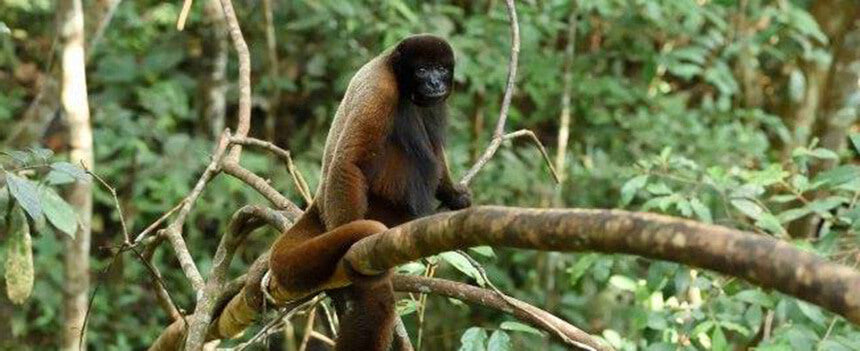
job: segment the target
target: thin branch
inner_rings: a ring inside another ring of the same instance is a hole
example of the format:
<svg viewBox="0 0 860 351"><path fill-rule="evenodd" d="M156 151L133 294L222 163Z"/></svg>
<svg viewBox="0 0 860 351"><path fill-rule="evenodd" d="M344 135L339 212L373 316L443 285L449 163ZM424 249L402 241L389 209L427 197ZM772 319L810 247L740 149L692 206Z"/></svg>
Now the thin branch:
<svg viewBox="0 0 860 351"><path fill-rule="evenodd" d="M202 291L205 284L203 279L192 258L182 237L182 228L186 218L197 199L199 198L208 182L219 173L219 165L227 147L230 135L229 130L225 130L218 142L213 153L212 159L197 182L192 190L181 203L177 215L166 228L158 231L161 235L165 235L170 243L184 273L191 283L194 290L198 292Z"/></svg>
<svg viewBox="0 0 860 351"><path fill-rule="evenodd" d="M511 297L504 298L495 291L476 287L467 284L436 278L398 274L394 276L392 280L395 290L405 292L434 294L458 299L467 303L480 305L509 313L515 317L547 332L559 340L583 350L611 350L611 348L605 345L590 335L548 312Z"/></svg>
<svg viewBox="0 0 860 351"><path fill-rule="evenodd" d="M256 334L249 340L238 345L234 349L234 351L242 351L249 346L254 344L275 333L294 317L297 313L305 311L319 304L324 297L325 296L321 294L294 308L286 308L275 318L267 324Z"/></svg>
<svg viewBox="0 0 860 351"><path fill-rule="evenodd" d="M488 147L472 168L468 170L459 183L464 186L468 185L472 179L489 161L498 149L501 144L502 138L504 134L505 125L510 105L516 78L517 71L518 57L520 49L520 38L518 21L515 6L514 0L505 0L507 8L511 31L511 42L510 58L508 66L508 76L498 119L492 139Z"/></svg>
<svg viewBox="0 0 860 351"><path fill-rule="evenodd" d="M271 186L269 182L250 171L242 167L238 163L226 159L222 166L224 172L241 180L256 190L279 209L283 209L296 215L300 215L303 211L287 198Z"/></svg>
<svg viewBox="0 0 860 351"><path fill-rule="evenodd" d="M459 211L442 213L418 219L361 240L353 245L344 257L357 271L369 275L377 274L398 265L443 252L481 245L559 251L590 251L633 254L712 270L744 279L761 286L772 288L828 309L855 323L860 323L860 271L826 260L814 254L800 250L788 243L752 233L662 215L614 210L566 209L551 210L482 206Z"/></svg>
<svg viewBox="0 0 860 351"><path fill-rule="evenodd" d="M136 237L133 243L135 246L141 243L146 237L150 233L156 229L168 218L174 213L180 209L187 200L187 198L184 198L176 205L173 208L166 212L159 218L151 224L140 233Z"/></svg>
<svg viewBox="0 0 860 351"><path fill-rule="evenodd" d="M104 35L106 29L114 17L117 9L122 0L111 0L106 10L104 15L101 19L95 32L88 43L86 50L86 57L88 61L97 46L101 41Z"/></svg>
<svg viewBox="0 0 860 351"><path fill-rule="evenodd" d="M181 31L184 29L186 21L192 5L193 0L184 0L182 8L178 18L176 26L177 30ZM211 1L213 0L208 0Z"/></svg>
<svg viewBox="0 0 860 351"><path fill-rule="evenodd" d="M515 313L523 313L538 321L548 331L566 344L581 349L591 351L595 351L594 346L589 346L588 342L579 340L590 340L583 331L573 339L561 331L554 323L550 323L545 317L546 313L542 314L534 312L534 307L509 296L496 287L494 283L489 278L483 266L467 253L461 250L456 251L464 256L479 273L484 282L489 286L496 295L504 300ZM579 331L580 330L571 326L570 327Z"/></svg>
<svg viewBox="0 0 860 351"><path fill-rule="evenodd" d="M220 0L230 36L236 50L239 63L239 101L238 122L235 136L246 137L250 128L251 110L251 65L249 49L243 37L231 0ZM241 150L241 146L235 145L231 148L229 159L238 163Z"/></svg>
<svg viewBox="0 0 860 351"><path fill-rule="evenodd" d="M124 241L119 250L116 251L113 258L107 268L102 272L103 274L110 270L118 258L126 248L133 252L150 274L157 292L157 297L168 314L174 320L182 318L184 322L184 317L179 313L179 309L172 298L160 273L132 244L125 220L125 215L120 204L115 188L109 185L104 179L94 172L92 172L82 161L81 165L85 172L95 179L105 188L111 193L113 200L121 225ZM86 326L95 296L101 283L100 282L93 291L84 319L84 326ZM83 331L80 337L81 344L83 344ZM87 329L82 327L82 331Z"/></svg>
<svg viewBox="0 0 860 351"><path fill-rule="evenodd" d="M561 176L553 165L553 163L544 146L537 137L533 131L526 129L522 129L517 131L509 133L503 136L503 140L510 140L519 137L528 137L535 145L539 151L542 155L549 169L551 174L556 182L557 183L561 183Z"/></svg>
<svg viewBox="0 0 860 351"><path fill-rule="evenodd" d="M240 144L248 146L252 146L265 149L271 152L281 159L285 163L297 189L306 202L309 203L312 201L312 197L311 192L304 178L295 165L288 150L283 149L270 142L258 139L247 137L233 137L230 141L231 143Z"/></svg>
<svg viewBox="0 0 860 351"><path fill-rule="evenodd" d="M400 351L414 351L414 349L402 318L395 318L394 341L393 350Z"/></svg>
<svg viewBox="0 0 860 351"><path fill-rule="evenodd" d="M315 331L312 330L310 335L315 339L319 340L328 345L332 347L336 345L334 341L323 334L319 332Z"/></svg>
<svg viewBox="0 0 860 351"><path fill-rule="evenodd" d="M316 310L315 306L311 308L307 320L306 326L304 331L305 333L298 351L306 351L314 325L316 314Z"/></svg>
<svg viewBox="0 0 860 351"><path fill-rule="evenodd" d="M577 16L576 1L571 4L573 8L568 19L568 29L566 34L567 38L564 51L563 74L563 89L561 105L562 105L560 116L557 150L555 166L559 173L559 182L563 182L566 177L566 155L570 133L571 115L572 67L576 48Z"/></svg>
<svg viewBox="0 0 860 351"><path fill-rule="evenodd" d="M228 227L227 232L223 235L213 258L213 264L209 278L197 302L197 307L190 323L185 349L193 351L201 349L205 340L207 330L213 318L212 314L216 306L217 298L225 282L229 267L235 253L248 234L266 224L256 215L265 209L258 206L245 206L234 214Z"/></svg>

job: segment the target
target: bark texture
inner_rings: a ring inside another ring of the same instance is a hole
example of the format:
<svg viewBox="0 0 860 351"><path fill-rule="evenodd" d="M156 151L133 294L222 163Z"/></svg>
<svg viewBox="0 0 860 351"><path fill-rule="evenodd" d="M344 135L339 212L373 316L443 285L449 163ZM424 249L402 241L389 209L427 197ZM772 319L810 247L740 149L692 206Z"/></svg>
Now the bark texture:
<svg viewBox="0 0 860 351"><path fill-rule="evenodd" d="M62 51L61 65L62 69L61 104L70 129L70 162L74 164L85 164L89 169L93 167L94 160L85 70L84 35L84 21L81 0L63 0L59 2ZM63 305L64 313L64 325L61 335L61 350L86 350L85 336L82 334L88 302L88 292L90 283L89 270L90 238L90 224L92 212L92 183L76 182L70 188L67 199L70 205L77 210L79 225L75 238L64 237L65 252L64 263L65 280Z"/></svg>

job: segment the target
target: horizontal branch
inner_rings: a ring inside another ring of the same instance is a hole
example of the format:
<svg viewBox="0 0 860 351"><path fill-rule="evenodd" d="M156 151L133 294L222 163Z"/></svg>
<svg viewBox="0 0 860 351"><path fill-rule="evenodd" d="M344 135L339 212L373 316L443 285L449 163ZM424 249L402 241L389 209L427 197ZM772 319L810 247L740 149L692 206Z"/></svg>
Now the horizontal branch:
<svg viewBox="0 0 860 351"><path fill-rule="evenodd" d="M427 293L454 298L470 304L477 304L511 314L515 317L536 327L546 331L553 337L563 342L567 339L580 349L589 350L611 350L611 348L603 344L596 338L548 312L518 300L514 299L521 308L513 308L509 302L494 291L444 279L405 275L395 275L392 280L395 291L418 293Z"/></svg>
<svg viewBox="0 0 860 351"><path fill-rule="evenodd" d="M752 233L662 215L615 210L563 209L549 210L486 206L428 216L366 238L354 244L345 257L355 269L365 274L376 274L398 265L446 251L483 245L556 251L590 251L631 254L704 268L745 279L761 286L775 289L821 306L860 325L860 271L827 261L811 253L800 250L788 243Z"/></svg>

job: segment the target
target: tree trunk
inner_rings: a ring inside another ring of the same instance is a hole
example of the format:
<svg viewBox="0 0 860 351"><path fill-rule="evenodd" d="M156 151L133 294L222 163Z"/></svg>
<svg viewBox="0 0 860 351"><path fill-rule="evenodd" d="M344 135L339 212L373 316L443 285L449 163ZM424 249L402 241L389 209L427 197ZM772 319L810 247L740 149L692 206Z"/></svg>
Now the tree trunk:
<svg viewBox="0 0 860 351"><path fill-rule="evenodd" d="M809 116L802 118L804 131L819 138L821 146L838 152L845 147L846 132L857 119L857 109L848 105L852 94L858 90L857 83L860 76L860 70L857 66L860 62L860 29L857 25L857 19L860 14L860 6L856 0L818 0L812 6L810 11L829 40L830 50L832 57L831 63L825 67L818 65L813 76L807 76L809 89L815 88L815 108L805 112ZM815 215L809 215L790 223L789 232L796 237L814 237L821 217ZM821 163L814 164L810 172L811 176L834 165L835 161L827 160ZM813 200L828 195L823 192L818 192L812 195ZM791 148L784 151L790 156Z"/></svg>
<svg viewBox="0 0 860 351"><path fill-rule="evenodd" d="M61 88L61 104L70 129L70 162L93 167L92 131L90 127L85 67L84 40L84 21L81 0L61 0L59 5L62 52L61 67L62 71ZM65 279L63 308L64 314L64 325L61 335L61 350L86 350L83 331L88 299L89 279L90 226L92 203L91 183L77 182L70 187L67 200L78 212L80 224L75 238L64 237L65 253L64 263Z"/></svg>
<svg viewBox="0 0 860 351"><path fill-rule="evenodd" d="M814 129L815 135L819 137L821 147L827 148L840 153L846 146L847 132L851 126L858 118L858 105L850 100L858 93L858 82L860 82L860 25L855 21L847 29L841 38L834 38L834 61L831 67L827 85L828 89L823 94L822 103L819 114L820 116ZM822 170L830 168L835 164L835 160L828 160L817 170ZM860 7L855 3L853 7L854 18L860 18ZM846 10L851 10L850 6L846 6Z"/></svg>
<svg viewBox="0 0 860 351"><path fill-rule="evenodd" d="M206 0L203 13L205 23L202 62L204 68L201 87L200 91L202 95L200 131L212 139L216 139L225 128L226 108L226 94L227 88L226 73L229 46L227 34L227 29L221 4L218 0Z"/></svg>

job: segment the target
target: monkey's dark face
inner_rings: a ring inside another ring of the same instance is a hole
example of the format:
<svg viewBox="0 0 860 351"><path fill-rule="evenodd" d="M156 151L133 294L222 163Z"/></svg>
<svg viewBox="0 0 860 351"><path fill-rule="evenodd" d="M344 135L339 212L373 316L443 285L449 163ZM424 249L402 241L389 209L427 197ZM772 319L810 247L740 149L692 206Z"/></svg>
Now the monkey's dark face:
<svg viewBox="0 0 860 351"><path fill-rule="evenodd" d="M431 35L417 35L405 39L398 45L393 54L393 66L403 98L408 97L412 103L421 106L430 106L443 102L450 94L453 80L454 66L453 51L445 40Z"/></svg>
<svg viewBox="0 0 860 351"><path fill-rule="evenodd" d="M428 64L418 66L413 69L413 87L410 98L414 103L420 106L432 105L444 101L450 93L450 89L452 81L452 73L450 68L435 64Z"/></svg>

